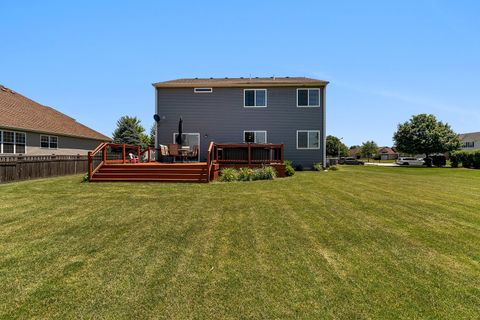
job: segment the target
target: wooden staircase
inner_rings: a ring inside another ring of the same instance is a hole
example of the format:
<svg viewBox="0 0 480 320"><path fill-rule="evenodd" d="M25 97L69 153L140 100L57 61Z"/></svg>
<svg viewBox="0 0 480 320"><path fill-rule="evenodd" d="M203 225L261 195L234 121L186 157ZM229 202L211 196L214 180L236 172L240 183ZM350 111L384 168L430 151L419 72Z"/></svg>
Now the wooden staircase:
<svg viewBox="0 0 480 320"><path fill-rule="evenodd" d="M190 163L154 163L129 164L102 164L93 174L90 181L95 182L132 181L141 182L149 181L162 182L190 182L205 183L209 182L208 175L208 166L206 162Z"/></svg>

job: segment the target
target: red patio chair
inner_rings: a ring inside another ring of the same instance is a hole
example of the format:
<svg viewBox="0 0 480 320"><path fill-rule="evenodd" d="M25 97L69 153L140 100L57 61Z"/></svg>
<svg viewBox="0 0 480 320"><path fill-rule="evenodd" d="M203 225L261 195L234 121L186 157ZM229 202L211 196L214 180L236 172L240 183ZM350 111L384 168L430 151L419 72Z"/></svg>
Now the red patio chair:
<svg viewBox="0 0 480 320"><path fill-rule="evenodd" d="M139 158L132 153L129 153L129 162L132 163L139 163Z"/></svg>

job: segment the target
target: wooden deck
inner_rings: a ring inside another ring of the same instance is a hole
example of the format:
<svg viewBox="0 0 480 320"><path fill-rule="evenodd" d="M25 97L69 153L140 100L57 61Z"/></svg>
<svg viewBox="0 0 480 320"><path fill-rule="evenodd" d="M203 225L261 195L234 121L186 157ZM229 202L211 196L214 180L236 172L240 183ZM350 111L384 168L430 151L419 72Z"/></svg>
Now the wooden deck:
<svg viewBox="0 0 480 320"><path fill-rule="evenodd" d="M206 162L177 162L173 163L155 162L157 149L149 148L141 151L139 146L121 144L103 143L88 155L88 176L90 182L134 181L141 182L145 181L168 182L188 182L205 183L217 179L222 168L229 167L258 167L266 165L274 167L279 177L285 177L285 167L283 159L283 145L277 144L216 144L211 142L208 149ZM131 163L130 154L139 159L139 163Z"/></svg>

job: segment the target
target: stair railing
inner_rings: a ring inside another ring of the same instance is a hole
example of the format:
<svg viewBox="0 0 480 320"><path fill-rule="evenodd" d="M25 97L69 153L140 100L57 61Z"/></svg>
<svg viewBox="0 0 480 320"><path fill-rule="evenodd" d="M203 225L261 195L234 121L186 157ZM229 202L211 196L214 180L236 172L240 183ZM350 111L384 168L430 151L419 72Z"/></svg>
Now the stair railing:
<svg viewBox="0 0 480 320"><path fill-rule="evenodd" d="M212 172L212 167L215 162L216 162L215 155L215 143L212 141L211 140L207 153L207 167L208 181L210 181L212 180L211 176Z"/></svg>

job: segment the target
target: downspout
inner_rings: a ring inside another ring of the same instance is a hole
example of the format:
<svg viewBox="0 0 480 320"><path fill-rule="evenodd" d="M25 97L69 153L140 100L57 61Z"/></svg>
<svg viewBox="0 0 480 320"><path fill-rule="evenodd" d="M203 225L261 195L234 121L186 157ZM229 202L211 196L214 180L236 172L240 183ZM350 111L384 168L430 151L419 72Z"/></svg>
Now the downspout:
<svg viewBox="0 0 480 320"><path fill-rule="evenodd" d="M324 169L327 167L326 158L326 84L323 88L322 93L322 156L321 154L322 160L321 158L322 165Z"/></svg>

